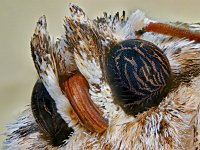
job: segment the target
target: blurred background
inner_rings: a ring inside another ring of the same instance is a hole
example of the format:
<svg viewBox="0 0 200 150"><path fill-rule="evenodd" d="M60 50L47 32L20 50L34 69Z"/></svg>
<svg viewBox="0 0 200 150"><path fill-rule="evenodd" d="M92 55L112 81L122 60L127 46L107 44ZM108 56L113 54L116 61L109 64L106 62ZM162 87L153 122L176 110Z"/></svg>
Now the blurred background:
<svg viewBox="0 0 200 150"><path fill-rule="evenodd" d="M40 16L46 15L48 24L48 30L50 34L55 39L64 33L63 22L64 16L69 15L68 4L71 2L77 4L82 7L90 18L94 18L98 15L102 15L102 12L106 11L113 14L117 11L125 10L127 14L138 9L143 10L149 18L163 22L170 21L195 22L200 22L200 15L199 11L200 1L198 0L147 0L98 0L81 0L81 2L77 0L11 0L0 0L0 134L6 131L5 125L12 121L25 109L26 105L30 105L30 100L32 89L37 78L37 74L32 61L30 50L30 40L34 30L37 21ZM0 150L2 146L2 142L5 137L0 135Z"/></svg>

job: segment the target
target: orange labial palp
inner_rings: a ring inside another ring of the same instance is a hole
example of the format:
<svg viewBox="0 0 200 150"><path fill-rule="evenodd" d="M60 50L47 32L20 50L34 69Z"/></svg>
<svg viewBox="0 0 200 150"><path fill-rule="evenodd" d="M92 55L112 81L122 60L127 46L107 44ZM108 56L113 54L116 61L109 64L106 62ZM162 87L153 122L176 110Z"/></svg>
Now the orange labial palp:
<svg viewBox="0 0 200 150"><path fill-rule="evenodd" d="M151 23L153 22L149 23L145 28L144 26L144 30L148 32L152 32L168 35L181 38L186 38L190 40L193 40L197 42L200 42L200 33L196 33L186 29L175 27L174 26L162 23Z"/></svg>
<svg viewBox="0 0 200 150"><path fill-rule="evenodd" d="M64 81L63 86L64 84L64 88L63 89L66 95L66 97L68 97L70 104L71 104L74 111L78 117L80 121L80 122L84 127L88 129L92 132L102 133L103 132L108 128L108 120L102 116L102 112L100 110L91 99L90 97L89 90L89 86L86 79L85 80L84 76L79 73L76 73Z"/></svg>

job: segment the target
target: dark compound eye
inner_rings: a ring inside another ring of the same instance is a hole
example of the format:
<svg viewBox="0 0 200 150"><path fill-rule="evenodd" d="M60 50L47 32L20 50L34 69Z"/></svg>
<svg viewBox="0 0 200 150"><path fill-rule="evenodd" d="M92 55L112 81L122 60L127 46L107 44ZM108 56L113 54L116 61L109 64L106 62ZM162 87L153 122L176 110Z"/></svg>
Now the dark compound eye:
<svg viewBox="0 0 200 150"><path fill-rule="evenodd" d="M42 137L49 141L51 145L56 146L58 146L64 143L63 141L69 138L70 134L72 134L73 130L72 128L68 127L68 125L57 112L57 110L56 105L54 101L51 97L43 84L40 80L38 80L35 85L33 89L32 96L31 106L34 117L37 123L42 134Z"/></svg>
<svg viewBox="0 0 200 150"><path fill-rule="evenodd" d="M161 101L166 95L170 86L171 76L172 78L171 72L170 65L168 60L162 51L155 45L147 41L136 39L126 40L119 43L112 48L109 53L106 57L106 70L107 78L111 87L112 92L115 99L115 102L119 104L127 114L135 115L146 110L151 107L158 106Z"/></svg>

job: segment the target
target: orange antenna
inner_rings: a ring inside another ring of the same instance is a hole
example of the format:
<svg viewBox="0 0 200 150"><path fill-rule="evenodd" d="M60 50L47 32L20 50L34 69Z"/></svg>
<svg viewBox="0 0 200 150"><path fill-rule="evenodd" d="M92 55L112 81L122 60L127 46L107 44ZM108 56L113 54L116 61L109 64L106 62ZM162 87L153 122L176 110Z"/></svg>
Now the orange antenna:
<svg viewBox="0 0 200 150"><path fill-rule="evenodd" d="M162 23L151 23L153 22L149 23L145 28L144 26L144 31L151 32L152 32L168 35L177 37L182 38L186 38L190 40L195 40L196 42L200 42L200 33L196 33L186 29L175 27L174 26Z"/></svg>

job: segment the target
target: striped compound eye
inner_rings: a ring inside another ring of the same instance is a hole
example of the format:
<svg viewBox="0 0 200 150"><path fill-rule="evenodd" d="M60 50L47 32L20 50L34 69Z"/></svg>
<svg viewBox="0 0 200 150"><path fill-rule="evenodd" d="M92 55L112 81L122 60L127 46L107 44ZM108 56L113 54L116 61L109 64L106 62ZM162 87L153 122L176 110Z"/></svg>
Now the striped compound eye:
<svg viewBox="0 0 200 150"><path fill-rule="evenodd" d="M51 145L56 146L62 145L64 142L65 139L66 141L73 132L73 129L69 127L68 126L57 111L56 105L54 101L46 89L41 80L38 80L35 85L33 89L31 101L31 104L32 112L36 121L38 125L38 127L42 134L42 137L48 141Z"/></svg>
<svg viewBox="0 0 200 150"><path fill-rule="evenodd" d="M168 60L164 53L155 45L147 41L142 40L138 39L133 39L129 40L126 40L119 43L112 48L109 53L106 57L106 70L107 78L109 83L116 103L120 105L127 114L136 115L140 112L142 112L153 106L158 106L159 104L168 92L170 85L170 81L172 77L171 72L170 65Z"/></svg>

